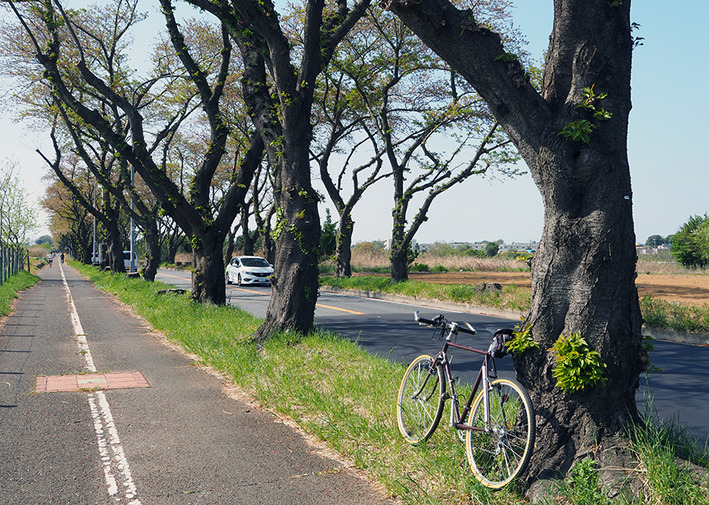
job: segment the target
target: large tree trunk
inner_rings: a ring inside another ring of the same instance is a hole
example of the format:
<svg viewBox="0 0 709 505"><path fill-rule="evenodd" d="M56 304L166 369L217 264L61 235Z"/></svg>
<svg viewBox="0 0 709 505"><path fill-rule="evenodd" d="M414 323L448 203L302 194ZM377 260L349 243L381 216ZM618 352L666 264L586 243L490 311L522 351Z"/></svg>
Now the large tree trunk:
<svg viewBox="0 0 709 505"><path fill-rule="evenodd" d="M634 283L636 254L633 228L629 172L622 153L608 153L607 145L597 151L583 146L583 155L577 157L554 139L565 161L541 161L537 167L540 173L549 174L562 168L571 176L562 183L540 186L545 202L545 228L532 267L532 304L528 320L535 340L540 346L540 351L526 354L515 360L518 376L528 389L538 414L538 440L529 474L539 479L568 470L575 460L595 449L595 456L599 457L624 434L624 427L630 419L637 420L635 393L643 366L641 331L642 322ZM578 393L564 393L560 391L552 374L555 362L548 350L561 335L567 335L579 331L593 349L600 352L607 366L606 373L607 383Z"/></svg>
<svg viewBox="0 0 709 505"><path fill-rule="evenodd" d="M249 230L248 224L249 218L250 213L247 204L242 208L241 217L241 225L243 241L243 256L252 256L254 253L254 237Z"/></svg>
<svg viewBox="0 0 709 505"><path fill-rule="evenodd" d="M124 262L123 253L123 242L119 239L117 240L109 240L108 247L108 254L109 266L112 271L118 273L123 273L126 271Z"/></svg>
<svg viewBox="0 0 709 505"><path fill-rule="evenodd" d="M275 271L272 283L272 294L265 321L255 334L256 340L263 340L276 330L292 330L305 333L311 330L313 326L315 305L318 293L318 251L320 236L320 223L317 206L318 197L311 185L308 164L308 150L309 142L297 135L292 135L301 149L294 148L286 151L298 158L294 161L282 160L283 166L279 168L278 187L280 213L277 217L276 230L278 234L276 241Z"/></svg>
<svg viewBox="0 0 709 505"><path fill-rule="evenodd" d="M335 277L352 277L351 266L351 252L352 236L354 224L350 214L341 214L336 237L335 268Z"/></svg>
<svg viewBox="0 0 709 505"><path fill-rule="evenodd" d="M408 280L408 256L406 247L403 249L397 246L397 248L390 251L390 277L393 282L400 282Z"/></svg>
<svg viewBox="0 0 709 505"><path fill-rule="evenodd" d="M393 221L392 236L390 246L390 274L392 282L399 282L408 280L407 257L408 244L405 244L406 215L410 198L406 198L404 194L404 167L397 165L393 171L394 193L394 208L392 212Z"/></svg>
<svg viewBox="0 0 709 505"><path fill-rule="evenodd" d="M203 234L195 246L193 239L193 262L192 291L191 296L193 300L204 303L210 303L222 306L226 301L225 290L225 268L222 250L225 234L212 231Z"/></svg>
<svg viewBox="0 0 709 505"><path fill-rule="evenodd" d="M637 417L635 389L646 359L641 340L641 318L634 281L636 256L632 214L632 196L627 155L627 124L630 107L630 65L633 42L630 33L630 1L610 2L603 0L555 0L554 27L547 56L541 95L531 85L520 63L499 57L506 54L498 36L473 22L469 12L458 11L445 0L418 2L391 0L390 7L429 45L476 88L510 136L527 163L544 200L545 213L544 230L532 267L532 302L528 322L539 349L515 358L515 370L529 391L537 413L537 445L528 471L533 480L565 474L577 460L588 455L597 456L607 468L620 466L617 461L608 460L608 455L630 456L630 452L617 442L624 437L624 424ZM552 375L555 362L550 347L561 337L579 331L592 349L599 352L607 365L606 382L576 393L562 393ZM612 113L611 119L602 122L583 106L585 89L593 87L596 94L607 93L607 97L594 103ZM559 133L581 119L595 125L587 139L572 140Z"/></svg>
<svg viewBox="0 0 709 505"><path fill-rule="evenodd" d="M108 255L110 263L110 267L113 272L122 273L126 271L124 262L123 253L124 241L119 225L120 214L119 207L111 208L109 202L104 207L104 212L108 219L103 223L108 235L109 244L108 245ZM105 197L107 202L111 201L111 198L107 191Z"/></svg>
<svg viewBox="0 0 709 505"><path fill-rule="evenodd" d="M143 231L146 248L146 265L143 271L143 278L151 282L155 280L160 261L160 246L158 229L156 219L146 220L143 224Z"/></svg>

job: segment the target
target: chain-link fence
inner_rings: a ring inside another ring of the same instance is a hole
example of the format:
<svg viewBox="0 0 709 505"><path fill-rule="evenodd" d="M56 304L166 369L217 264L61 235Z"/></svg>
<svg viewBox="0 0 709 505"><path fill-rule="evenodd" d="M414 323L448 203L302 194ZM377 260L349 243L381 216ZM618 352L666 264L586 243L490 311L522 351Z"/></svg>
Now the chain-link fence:
<svg viewBox="0 0 709 505"><path fill-rule="evenodd" d="M2 285L8 278L22 270L26 254L26 250L22 248L16 248L0 247L0 285Z"/></svg>

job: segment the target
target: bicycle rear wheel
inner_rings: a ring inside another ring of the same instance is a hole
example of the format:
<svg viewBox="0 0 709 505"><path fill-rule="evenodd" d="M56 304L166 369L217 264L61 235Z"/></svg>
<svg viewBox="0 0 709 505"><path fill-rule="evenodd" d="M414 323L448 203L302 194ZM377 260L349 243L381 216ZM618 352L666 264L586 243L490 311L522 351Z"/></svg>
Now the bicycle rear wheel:
<svg viewBox="0 0 709 505"><path fill-rule="evenodd" d="M405 373L399 389L397 403L397 418L399 430L408 442L414 444L423 442L431 436L439 424L444 407L445 399L445 387L444 374L441 365L436 366L432 357L427 355L421 355L412 361Z"/></svg>
<svg viewBox="0 0 709 505"><path fill-rule="evenodd" d="M499 489L506 485L524 470L532 454L536 429L532 403L525 389L516 381L508 379L497 379L492 382L489 394L490 410L490 429L485 431L468 430L466 436L466 450L470 466L475 476L484 486L494 489ZM481 391L473 402L468 425L486 430L484 397Z"/></svg>

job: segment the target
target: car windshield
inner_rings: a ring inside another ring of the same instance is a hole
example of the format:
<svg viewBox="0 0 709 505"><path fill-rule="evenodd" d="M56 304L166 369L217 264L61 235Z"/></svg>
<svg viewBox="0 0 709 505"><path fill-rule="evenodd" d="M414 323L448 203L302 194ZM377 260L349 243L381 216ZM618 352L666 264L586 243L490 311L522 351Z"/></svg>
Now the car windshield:
<svg viewBox="0 0 709 505"><path fill-rule="evenodd" d="M248 267L270 267L270 265L265 259L261 258L242 258L241 262L243 266Z"/></svg>

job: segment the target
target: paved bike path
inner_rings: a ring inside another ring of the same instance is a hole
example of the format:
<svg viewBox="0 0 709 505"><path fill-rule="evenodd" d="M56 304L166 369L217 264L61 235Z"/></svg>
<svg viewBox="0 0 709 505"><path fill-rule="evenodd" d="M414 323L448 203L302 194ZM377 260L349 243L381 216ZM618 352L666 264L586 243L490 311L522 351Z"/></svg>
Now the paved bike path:
<svg viewBox="0 0 709 505"><path fill-rule="evenodd" d="M169 347L142 322L67 265L41 269L42 282L21 295L12 314L0 328L0 503L25 504L319 504L388 504L375 487L337 461L325 457L307 443L299 433L265 412L226 396L222 381L195 366L189 358ZM91 391L92 374L83 379L89 392L36 392L37 377L86 372L87 358L102 375L125 372L142 374L151 387ZM71 317L62 270L77 314ZM79 347L84 334L88 348Z"/></svg>

